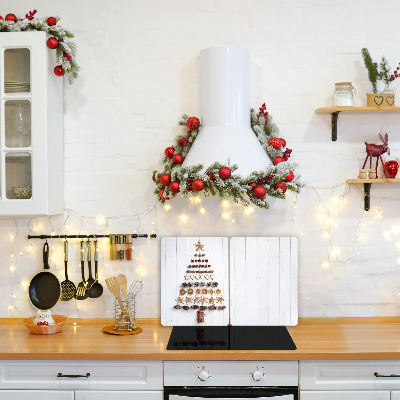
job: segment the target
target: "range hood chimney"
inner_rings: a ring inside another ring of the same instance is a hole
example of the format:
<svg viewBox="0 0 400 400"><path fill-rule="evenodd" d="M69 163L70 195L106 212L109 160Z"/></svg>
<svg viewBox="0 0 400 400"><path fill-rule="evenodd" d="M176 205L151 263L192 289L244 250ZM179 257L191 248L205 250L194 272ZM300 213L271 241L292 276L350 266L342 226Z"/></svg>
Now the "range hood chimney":
<svg viewBox="0 0 400 400"><path fill-rule="evenodd" d="M245 177L254 171L264 170L272 163L252 130L250 124L250 66L249 49L237 47L215 47L202 50L200 54L200 68L202 127L188 154L183 162L183 166L189 166L201 164L206 168L217 161L232 165L237 163L240 168L235 172Z"/></svg>

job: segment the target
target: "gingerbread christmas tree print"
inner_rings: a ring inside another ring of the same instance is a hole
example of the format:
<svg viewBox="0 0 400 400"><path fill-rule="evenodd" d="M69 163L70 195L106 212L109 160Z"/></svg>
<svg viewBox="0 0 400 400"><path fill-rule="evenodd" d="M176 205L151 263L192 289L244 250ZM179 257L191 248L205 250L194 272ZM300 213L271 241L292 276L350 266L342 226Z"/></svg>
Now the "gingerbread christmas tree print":
<svg viewBox="0 0 400 400"><path fill-rule="evenodd" d="M176 310L181 310L187 312L196 312L197 323L204 323L208 312L219 311L225 309L223 294L218 282L215 277L214 268L209 260L205 249L205 245L199 240L195 245L195 249L188 263L186 271L182 278L181 284L174 308Z"/></svg>

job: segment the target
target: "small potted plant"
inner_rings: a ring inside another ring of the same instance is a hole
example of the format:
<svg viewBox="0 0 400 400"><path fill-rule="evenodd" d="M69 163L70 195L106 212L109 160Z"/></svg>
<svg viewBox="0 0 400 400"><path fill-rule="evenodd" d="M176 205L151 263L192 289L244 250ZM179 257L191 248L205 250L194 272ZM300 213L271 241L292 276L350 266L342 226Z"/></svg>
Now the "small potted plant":
<svg viewBox="0 0 400 400"><path fill-rule="evenodd" d="M385 57L383 56L378 69L378 63L374 63L367 48L363 48L361 51L365 66L367 69L369 79L372 85L372 93L367 93L367 107L395 107L395 96L393 90L391 90L389 86L391 82L400 76L399 74L400 66L391 75L389 64ZM385 83L385 87L382 92L378 92L377 87L377 81L381 81Z"/></svg>

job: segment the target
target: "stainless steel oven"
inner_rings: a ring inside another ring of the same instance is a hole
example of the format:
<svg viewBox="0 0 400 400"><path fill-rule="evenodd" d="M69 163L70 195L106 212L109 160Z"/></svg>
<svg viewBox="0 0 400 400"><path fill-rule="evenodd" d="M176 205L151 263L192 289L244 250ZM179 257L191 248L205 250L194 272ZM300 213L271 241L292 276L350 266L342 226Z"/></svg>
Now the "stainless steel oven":
<svg viewBox="0 0 400 400"><path fill-rule="evenodd" d="M231 400L259 399L276 397L280 400L298 400L298 361L189 361L172 362L164 362L164 400L187 400L212 399Z"/></svg>

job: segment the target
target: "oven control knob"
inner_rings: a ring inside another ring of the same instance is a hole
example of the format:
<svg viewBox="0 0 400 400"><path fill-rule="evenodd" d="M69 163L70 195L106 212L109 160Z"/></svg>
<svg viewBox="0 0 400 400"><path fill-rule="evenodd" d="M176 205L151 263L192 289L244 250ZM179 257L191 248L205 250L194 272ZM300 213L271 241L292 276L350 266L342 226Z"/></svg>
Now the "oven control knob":
<svg viewBox="0 0 400 400"><path fill-rule="evenodd" d="M202 381L207 381L211 376L209 372L205 370L201 370L203 371L200 371L198 375L198 379Z"/></svg>
<svg viewBox="0 0 400 400"><path fill-rule="evenodd" d="M254 381L262 381L264 374L262 371L258 370L257 370L253 372L252 375Z"/></svg>

